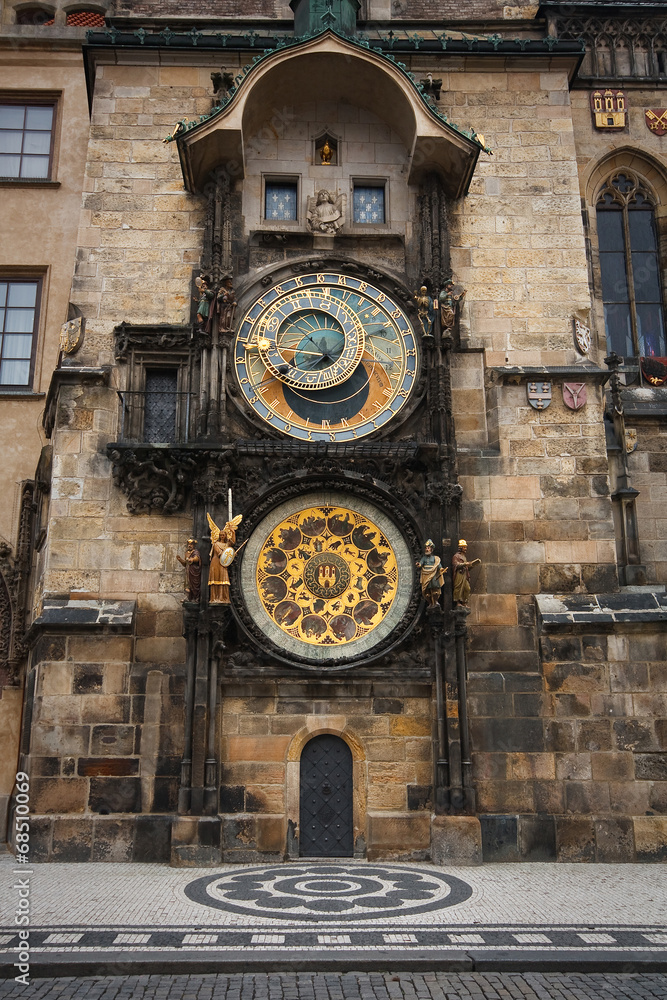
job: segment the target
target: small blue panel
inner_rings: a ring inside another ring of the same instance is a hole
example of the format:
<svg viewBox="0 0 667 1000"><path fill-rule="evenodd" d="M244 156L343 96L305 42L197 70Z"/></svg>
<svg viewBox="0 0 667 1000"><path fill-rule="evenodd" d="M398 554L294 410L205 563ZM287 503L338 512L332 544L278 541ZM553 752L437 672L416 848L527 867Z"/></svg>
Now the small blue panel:
<svg viewBox="0 0 667 1000"><path fill-rule="evenodd" d="M270 221L295 221L297 217L297 183L265 182L265 220Z"/></svg>
<svg viewBox="0 0 667 1000"><path fill-rule="evenodd" d="M359 186L355 185L353 195L353 217L355 223L370 224L383 224L385 220L385 192L384 185L366 186Z"/></svg>

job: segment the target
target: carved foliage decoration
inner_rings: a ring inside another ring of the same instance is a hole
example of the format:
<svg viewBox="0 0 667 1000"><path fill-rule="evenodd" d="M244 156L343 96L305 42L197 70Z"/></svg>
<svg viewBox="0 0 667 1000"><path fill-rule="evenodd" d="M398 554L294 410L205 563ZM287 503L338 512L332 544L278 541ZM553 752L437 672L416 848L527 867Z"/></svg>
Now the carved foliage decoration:
<svg viewBox="0 0 667 1000"><path fill-rule="evenodd" d="M134 449L110 449L110 457L113 464L112 472L114 484L128 495L127 507L130 513L146 513L152 510L168 514L182 510L185 504L188 487L197 468L198 459L196 454L180 449L163 450L147 446Z"/></svg>
<svg viewBox="0 0 667 1000"><path fill-rule="evenodd" d="M619 17L572 17L556 17L555 24L558 37L564 39L583 40L586 46L586 56L578 77L601 80L612 80L631 78L662 80L667 70L667 19L662 17L631 18Z"/></svg>
<svg viewBox="0 0 667 1000"><path fill-rule="evenodd" d="M144 351L168 351L189 349L192 337L190 327L174 325L155 325L151 326L127 324L123 323L115 328L114 332L115 340L115 357L117 361L126 361L134 348Z"/></svg>

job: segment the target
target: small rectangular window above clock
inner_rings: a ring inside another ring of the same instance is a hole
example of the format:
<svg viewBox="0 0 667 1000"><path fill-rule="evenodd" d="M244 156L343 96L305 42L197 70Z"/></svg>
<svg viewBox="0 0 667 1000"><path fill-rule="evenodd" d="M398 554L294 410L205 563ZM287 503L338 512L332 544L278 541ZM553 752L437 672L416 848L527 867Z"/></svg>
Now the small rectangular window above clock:
<svg viewBox="0 0 667 1000"><path fill-rule="evenodd" d="M294 178L265 178L264 185L264 220L269 223L294 222L298 220L299 210L298 212L299 190L298 180Z"/></svg>
<svg viewBox="0 0 667 1000"><path fill-rule="evenodd" d="M382 225L386 223L386 182L356 181L353 184L353 223L363 225Z"/></svg>

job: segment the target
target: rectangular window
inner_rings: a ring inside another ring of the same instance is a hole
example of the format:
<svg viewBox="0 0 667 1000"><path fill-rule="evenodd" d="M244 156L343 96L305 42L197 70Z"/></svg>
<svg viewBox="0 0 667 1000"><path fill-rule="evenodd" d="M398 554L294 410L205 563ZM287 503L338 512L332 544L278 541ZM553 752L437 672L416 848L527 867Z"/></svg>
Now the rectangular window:
<svg viewBox="0 0 667 1000"><path fill-rule="evenodd" d="M147 368L145 377L144 441L150 443L163 443L174 442L176 438L178 391L178 374L177 369Z"/></svg>
<svg viewBox="0 0 667 1000"><path fill-rule="evenodd" d="M26 387L30 385L33 348L37 333L39 289L40 283L38 279L26 280L0 279L0 387Z"/></svg>
<svg viewBox="0 0 667 1000"><path fill-rule="evenodd" d="M0 102L0 178L11 179L43 180L51 177L52 142L55 105L51 104Z"/></svg>
<svg viewBox="0 0 667 1000"><path fill-rule="evenodd" d="M298 186L295 181L267 181L265 183L265 220L270 222L289 221L297 221L298 214L297 210Z"/></svg>
<svg viewBox="0 0 667 1000"><path fill-rule="evenodd" d="M355 183L353 191L353 222L361 224L385 224L385 184L359 184Z"/></svg>

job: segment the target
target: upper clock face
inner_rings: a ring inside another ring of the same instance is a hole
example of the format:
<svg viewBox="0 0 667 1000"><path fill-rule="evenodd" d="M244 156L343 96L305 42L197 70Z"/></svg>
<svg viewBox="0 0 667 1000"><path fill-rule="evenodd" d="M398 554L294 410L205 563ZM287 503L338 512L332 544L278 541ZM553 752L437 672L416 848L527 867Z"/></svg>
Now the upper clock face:
<svg viewBox="0 0 667 1000"><path fill-rule="evenodd" d="M417 370L417 342L406 314L386 293L360 278L326 271L291 277L266 291L244 316L235 345L235 363L240 386L248 402L263 420L285 433L300 440L351 441L379 429L406 404L415 382Z"/></svg>

